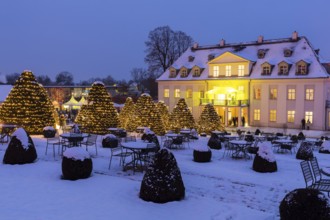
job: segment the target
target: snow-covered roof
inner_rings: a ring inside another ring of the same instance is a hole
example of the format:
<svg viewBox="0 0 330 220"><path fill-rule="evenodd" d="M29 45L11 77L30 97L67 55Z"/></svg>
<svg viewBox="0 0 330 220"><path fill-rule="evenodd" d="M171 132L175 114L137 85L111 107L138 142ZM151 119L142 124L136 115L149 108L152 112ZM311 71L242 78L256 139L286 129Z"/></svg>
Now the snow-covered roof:
<svg viewBox="0 0 330 220"><path fill-rule="evenodd" d="M325 68L319 60L318 53L314 50L306 37L300 37L296 40L288 38L273 40L265 40L261 43L256 42L250 42L234 44L226 44L223 46L218 45L210 46L200 46L189 48L177 59L171 67L175 68L178 72L183 67L188 69L188 77L182 77L178 73L176 77L170 77L170 68L165 71L156 81L179 80L185 81L190 80L223 79L231 79L235 78L244 79L261 79L300 78L324 78L330 76ZM253 64L252 67L251 74L245 77L236 77L238 76L229 77L209 78L209 63L225 53L230 53L249 61ZM295 64L302 60L307 62L309 70L307 75L296 75L296 69ZM288 75L278 75L278 64L283 61L293 65L291 65ZM274 66L270 75L262 75L262 69L261 64L265 63L266 62ZM198 77L193 77L191 69L195 66L201 67L201 75ZM293 51L292 55L288 57L284 57L284 50L289 49ZM266 53L264 58L258 58L258 52L262 48ZM213 58L209 61L209 54ZM189 59L189 57L194 57L193 59Z"/></svg>
<svg viewBox="0 0 330 220"><path fill-rule="evenodd" d="M5 100L9 94L11 90L13 87L12 85L0 85L0 92L1 90L0 95L0 103L5 101Z"/></svg>

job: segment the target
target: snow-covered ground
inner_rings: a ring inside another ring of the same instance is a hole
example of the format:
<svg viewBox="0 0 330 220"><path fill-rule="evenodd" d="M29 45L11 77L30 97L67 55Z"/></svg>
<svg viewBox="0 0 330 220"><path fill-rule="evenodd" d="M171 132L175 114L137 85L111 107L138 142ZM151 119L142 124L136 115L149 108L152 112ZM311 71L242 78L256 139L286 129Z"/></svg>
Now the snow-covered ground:
<svg viewBox="0 0 330 220"><path fill-rule="evenodd" d="M252 170L253 160L235 159L228 157L223 157L223 150L214 150L211 163L197 163L192 160L192 152L194 146L207 144L208 138L201 137L198 141L190 142L186 149L172 150L177 160L183 179L186 190L185 200L160 204L142 201L138 196L143 173L138 172L134 174L130 171L124 172L119 165L119 159L114 157L110 170L108 170L110 150L101 146L101 138L98 139L98 156L95 156L95 150L89 147L93 162L93 172L91 178L75 181L61 180L61 157L57 155L55 161L52 154L52 149L45 155L46 140L40 136L32 136L38 155L38 159L34 164L16 165L10 165L0 164L0 197L0 219L38 219L42 220L61 219L127 219L154 219L165 220L187 219L191 220L212 219L279 219L279 205L284 196L293 189L306 187L304 181L300 166L300 160L295 159L295 154L275 154L278 168L278 172L270 173L258 173ZM321 167L329 167L329 155L313 152L318 159ZM3 158L7 144L0 145L0 158Z"/></svg>

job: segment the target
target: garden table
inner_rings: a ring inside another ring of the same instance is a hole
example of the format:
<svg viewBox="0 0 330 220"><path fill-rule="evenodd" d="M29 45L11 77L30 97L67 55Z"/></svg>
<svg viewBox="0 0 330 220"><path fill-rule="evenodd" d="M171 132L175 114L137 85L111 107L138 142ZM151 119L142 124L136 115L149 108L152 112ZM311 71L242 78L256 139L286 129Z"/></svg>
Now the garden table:
<svg viewBox="0 0 330 220"><path fill-rule="evenodd" d="M153 144L155 149L157 147L155 143L148 143L141 140L139 140L137 141L122 142L121 144L123 148L129 150L133 152L133 157L132 161L129 162L124 165L124 171L128 170L129 169L133 169L133 172L135 172L139 167L142 172L143 170L142 159L141 155L146 149L150 149L149 146Z"/></svg>
<svg viewBox="0 0 330 220"><path fill-rule="evenodd" d="M251 146L251 143L244 140L232 140L228 142L235 147L235 151L232 155L233 158L241 158L250 159L250 157L247 153L247 147Z"/></svg>
<svg viewBox="0 0 330 220"><path fill-rule="evenodd" d="M64 133L59 136L65 139L69 142L69 147L74 146L80 146L81 141L85 138L89 136L89 134L83 133Z"/></svg>

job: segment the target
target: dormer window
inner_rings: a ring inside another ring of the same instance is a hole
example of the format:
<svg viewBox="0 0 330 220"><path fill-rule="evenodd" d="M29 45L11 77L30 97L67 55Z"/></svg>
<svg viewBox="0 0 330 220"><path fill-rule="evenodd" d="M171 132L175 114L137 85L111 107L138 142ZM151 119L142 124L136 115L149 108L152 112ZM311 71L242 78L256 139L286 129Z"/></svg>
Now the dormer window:
<svg viewBox="0 0 330 220"><path fill-rule="evenodd" d="M177 72L175 68L170 68L170 78L175 78L176 76L176 72Z"/></svg>
<svg viewBox="0 0 330 220"><path fill-rule="evenodd" d="M259 49L257 54L259 59L263 59L265 57L267 50L265 49Z"/></svg>
<svg viewBox="0 0 330 220"><path fill-rule="evenodd" d="M284 57L291 57L293 53L293 50L289 49L284 49L283 54L284 52Z"/></svg>
<svg viewBox="0 0 330 220"><path fill-rule="evenodd" d="M272 70L272 65L271 65L267 62L266 62L262 64L261 67L262 71L261 74L264 75L270 75Z"/></svg>
<svg viewBox="0 0 330 220"><path fill-rule="evenodd" d="M287 63L283 61L279 63L278 66L278 75L288 75L289 71L289 69L291 65L290 65Z"/></svg>
<svg viewBox="0 0 330 220"><path fill-rule="evenodd" d="M199 77L200 75L200 68L196 67L193 69L193 77Z"/></svg>
<svg viewBox="0 0 330 220"><path fill-rule="evenodd" d="M296 63L296 75L307 75L308 73L308 66L309 64L302 60Z"/></svg>
<svg viewBox="0 0 330 220"><path fill-rule="evenodd" d="M188 72L186 68L182 68L180 71L180 75L183 79L184 78L188 76Z"/></svg>
<svg viewBox="0 0 330 220"><path fill-rule="evenodd" d="M219 77L219 66L213 66L213 77Z"/></svg>

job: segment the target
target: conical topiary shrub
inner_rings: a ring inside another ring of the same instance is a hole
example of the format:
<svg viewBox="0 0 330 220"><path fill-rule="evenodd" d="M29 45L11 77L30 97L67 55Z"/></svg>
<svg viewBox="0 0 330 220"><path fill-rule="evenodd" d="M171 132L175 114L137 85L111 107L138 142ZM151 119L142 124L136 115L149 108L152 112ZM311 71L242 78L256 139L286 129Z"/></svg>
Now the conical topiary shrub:
<svg viewBox="0 0 330 220"><path fill-rule="evenodd" d="M292 191L285 196L281 202L279 207L280 215L281 220L303 219L314 220L330 220L330 210L328 204L328 200L326 196L316 189L311 189L307 188L305 189L296 189Z"/></svg>
<svg viewBox="0 0 330 220"><path fill-rule="evenodd" d="M212 149L216 149L219 150L223 147L221 145L221 141L220 139L216 134L212 133L207 145Z"/></svg>
<svg viewBox="0 0 330 220"><path fill-rule="evenodd" d="M308 160L314 157L313 152L312 144L308 142L302 142L297 152L296 157L298 159L304 160Z"/></svg>
<svg viewBox="0 0 330 220"><path fill-rule="evenodd" d="M157 203L164 203L183 199L185 195L185 188L182 180L181 173L177 165L176 160L174 156L170 151L166 149L162 149L156 153L153 163L150 164L144 176L141 184L140 193L140 198L146 201L151 201Z"/></svg>
<svg viewBox="0 0 330 220"><path fill-rule="evenodd" d="M195 162L210 162L212 156L212 152L210 148L208 146L204 145L197 145L199 146L195 146L193 152L193 157Z"/></svg>
<svg viewBox="0 0 330 220"><path fill-rule="evenodd" d="M19 128L12 134L12 138L7 148L3 159L3 163L8 164L21 164L32 163L36 160L37 156L36 150L33 142L31 138L23 128Z"/></svg>
<svg viewBox="0 0 330 220"><path fill-rule="evenodd" d="M259 149L254 159L253 164L253 170L264 173L267 172L273 172L277 171L277 165L274 154L273 153L271 147L271 143L269 142L264 142L259 145Z"/></svg>
<svg viewBox="0 0 330 220"><path fill-rule="evenodd" d="M88 152L84 149L80 147L72 147L70 148L69 148L63 153L62 168L63 179L72 180L82 179L87 178L91 175L92 169L93 169L92 160Z"/></svg>

